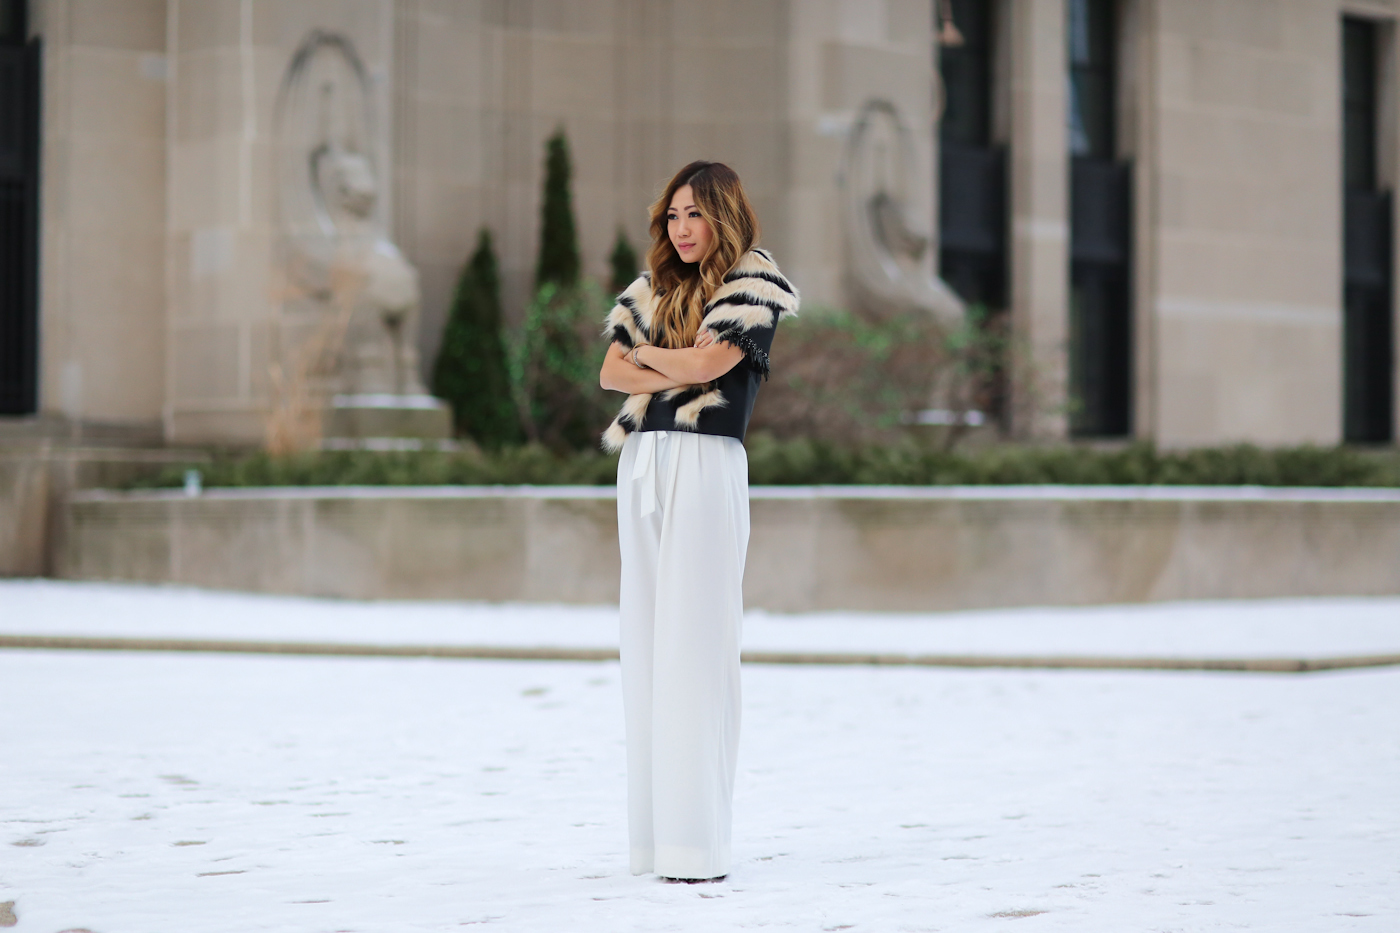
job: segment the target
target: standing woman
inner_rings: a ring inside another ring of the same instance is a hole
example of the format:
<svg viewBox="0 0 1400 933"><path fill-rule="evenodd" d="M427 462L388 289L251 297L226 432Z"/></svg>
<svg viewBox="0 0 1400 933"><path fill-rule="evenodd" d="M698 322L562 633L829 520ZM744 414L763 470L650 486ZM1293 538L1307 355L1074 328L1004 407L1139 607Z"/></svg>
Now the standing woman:
<svg viewBox="0 0 1400 933"><path fill-rule="evenodd" d="M761 380L769 374L769 353L777 321L796 312L799 295L764 250L755 249L759 226L736 173L723 163L698 161L681 168L652 207L647 270L620 295L606 322L613 341L599 377L602 387L630 394L602 441L608 450L621 450L618 477L619 536L621 555L621 653L627 742L631 871L691 882L724 878L730 867L731 809L740 719L740 632L743 610L741 585L749 532L747 458L742 442Z"/></svg>

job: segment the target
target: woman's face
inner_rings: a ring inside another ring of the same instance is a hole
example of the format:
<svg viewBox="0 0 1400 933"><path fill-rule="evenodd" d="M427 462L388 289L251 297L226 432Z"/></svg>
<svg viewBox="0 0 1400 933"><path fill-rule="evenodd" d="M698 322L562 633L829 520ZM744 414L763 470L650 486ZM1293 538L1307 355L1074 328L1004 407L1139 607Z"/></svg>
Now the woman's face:
<svg viewBox="0 0 1400 933"><path fill-rule="evenodd" d="M667 213L667 228L670 239L680 258L687 263L697 262L708 253L713 239L713 231L709 224L701 215L696 206L691 186L685 184L675 192Z"/></svg>

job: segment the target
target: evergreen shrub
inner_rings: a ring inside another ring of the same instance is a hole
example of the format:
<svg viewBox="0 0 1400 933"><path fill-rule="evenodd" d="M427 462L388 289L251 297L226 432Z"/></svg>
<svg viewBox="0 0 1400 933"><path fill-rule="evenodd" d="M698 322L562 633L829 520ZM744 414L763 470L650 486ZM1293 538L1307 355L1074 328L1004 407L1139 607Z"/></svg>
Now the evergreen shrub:
<svg viewBox="0 0 1400 933"><path fill-rule="evenodd" d="M536 288L551 283L565 287L575 285L580 279L581 264L571 196L571 161L567 139L561 126L546 142L545 176L541 212L541 232L535 279Z"/></svg>
<svg viewBox="0 0 1400 933"><path fill-rule="evenodd" d="M595 284L589 282L563 287L551 282L541 286L526 311L525 320L513 344L511 368L516 398L530 439L558 452L595 449L621 398L600 388L598 375L609 345L598 334L607 305Z"/></svg>
<svg viewBox="0 0 1400 933"><path fill-rule="evenodd" d="M512 393L527 438L556 452L594 450L611 417L611 401L598 385L598 373L608 346L599 333L607 306L596 285L581 280L581 263L571 199L571 163L568 142L561 127L546 143L545 176L542 198L540 242L533 297L512 343L511 361Z"/></svg>
<svg viewBox="0 0 1400 933"><path fill-rule="evenodd" d="M490 448L519 443L524 439L512 395L506 343L502 334L499 274L489 231L481 229L477 248L462 270L432 376L432 392L452 405L456 432Z"/></svg>
<svg viewBox="0 0 1400 933"><path fill-rule="evenodd" d="M609 257L611 271L610 286L613 293L620 293L635 280L639 272L639 262L637 254L628 240L624 231L619 228L612 252Z"/></svg>

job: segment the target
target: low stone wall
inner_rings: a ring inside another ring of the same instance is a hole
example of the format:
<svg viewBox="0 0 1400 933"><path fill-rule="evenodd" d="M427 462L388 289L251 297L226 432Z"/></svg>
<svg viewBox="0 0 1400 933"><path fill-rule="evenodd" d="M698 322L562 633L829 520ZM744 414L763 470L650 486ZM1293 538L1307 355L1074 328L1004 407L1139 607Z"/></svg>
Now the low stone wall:
<svg viewBox="0 0 1400 933"><path fill-rule="evenodd" d="M1400 594L1400 491L1145 487L771 487L752 490L752 532L745 586L747 605L781 611L843 609L920 610L1213 598ZM176 583L216 588L357 598L422 598L604 603L616 601L619 569L613 489L592 487L400 488L219 489L194 498L175 492L81 492L72 496L56 572L68 578Z"/></svg>
<svg viewBox="0 0 1400 933"><path fill-rule="evenodd" d="M31 443L0 443L0 576L32 576L49 574L55 565L54 552L60 546L66 501L74 490L129 482L138 477L154 473L171 464L200 462L209 458L204 452L180 450L87 447L49 444L38 441ZM25 423L0 425L0 441L10 440Z"/></svg>
<svg viewBox="0 0 1400 933"><path fill-rule="evenodd" d="M618 568L615 504L611 489L506 487L499 489L416 487L213 490L194 498L178 493L87 492L74 496L69 509L69 537L57 575L70 578L182 583L212 588L357 598L439 598L601 603L617 600Z"/></svg>
<svg viewBox="0 0 1400 933"><path fill-rule="evenodd" d="M46 461L36 456L22 457L0 453L0 575L38 575L46 572L45 551L48 535L48 509L50 497L50 473Z"/></svg>

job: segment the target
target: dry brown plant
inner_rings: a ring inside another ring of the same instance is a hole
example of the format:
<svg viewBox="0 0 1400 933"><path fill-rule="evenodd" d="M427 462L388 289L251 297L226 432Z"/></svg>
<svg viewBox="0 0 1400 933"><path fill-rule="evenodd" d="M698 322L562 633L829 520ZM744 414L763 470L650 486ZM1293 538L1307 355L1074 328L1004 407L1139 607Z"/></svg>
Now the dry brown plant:
<svg viewBox="0 0 1400 933"><path fill-rule="evenodd" d="M778 329L772 350L773 376L758 397L750 428L784 439L805 437L847 446L891 443L907 437L921 410L936 409L947 422L916 430L917 439L950 450L971 435L1005 437L1024 423L1056 414L1048 402L1054 397L1025 342L1012 333L1007 314L987 315L981 307L970 309L967 319L950 328L919 314L874 322L841 310L816 308Z"/></svg>
<svg viewBox="0 0 1400 933"><path fill-rule="evenodd" d="M812 308L791 323L778 327L772 351L773 375L758 396L750 427L782 439L805 437L846 445L886 443L902 435L908 413L927 407L944 352L941 333L932 318L909 317L876 323L836 309Z"/></svg>
<svg viewBox="0 0 1400 933"><path fill-rule="evenodd" d="M342 359L346 335L356 306L365 286L366 276L361 269L337 263L329 271L327 290L316 293L290 283L298 277L290 274L280 289L277 351L268 369L270 402L265 424L265 445L268 452L275 455L318 449L323 437L323 417ZM287 346L287 308L303 304L319 305L311 332Z"/></svg>

